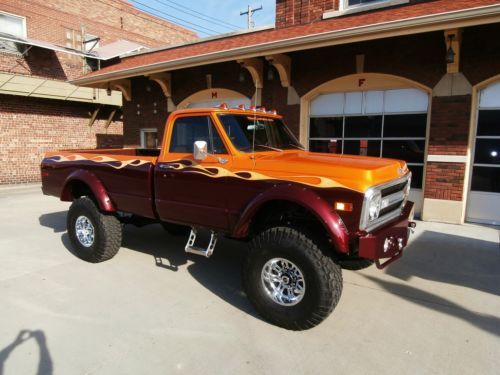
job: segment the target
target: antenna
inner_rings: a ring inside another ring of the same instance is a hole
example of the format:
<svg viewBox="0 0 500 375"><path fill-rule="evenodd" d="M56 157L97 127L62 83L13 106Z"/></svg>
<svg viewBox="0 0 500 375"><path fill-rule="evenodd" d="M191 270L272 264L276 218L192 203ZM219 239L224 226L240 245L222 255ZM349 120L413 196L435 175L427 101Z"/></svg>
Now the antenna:
<svg viewBox="0 0 500 375"><path fill-rule="evenodd" d="M254 8L253 10L249 4L247 7L247 11L240 11L240 16L245 15L247 15L248 23L248 30L250 30L254 27L254 23L252 17L255 12L263 9L262 5L258 8Z"/></svg>

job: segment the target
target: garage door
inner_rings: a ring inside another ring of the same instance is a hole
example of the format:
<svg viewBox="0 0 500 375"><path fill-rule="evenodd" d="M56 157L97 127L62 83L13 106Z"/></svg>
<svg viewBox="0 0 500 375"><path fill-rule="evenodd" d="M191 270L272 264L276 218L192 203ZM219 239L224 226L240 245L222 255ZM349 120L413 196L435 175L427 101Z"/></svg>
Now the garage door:
<svg viewBox="0 0 500 375"><path fill-rule="evenodd" d="M473 151L473 159L470 190L468 201L467 216L467 220L475 222L486 223L500 225L500 81L480 91L477 113L477 121L475 143Z"/></svg>
<svg viewBox="0 0 500 375"><path fill-rule="evenodd" d="M424 163L425 145L429 98L427 93L417 89L410 88L404 89L378 91L346 92L322 94L311 101L308 143L309 151L374 156L401 159L406 161L413 175L412 184L411 200L416 203L416 213L420 215L422 202L422 186Z"/></svg>

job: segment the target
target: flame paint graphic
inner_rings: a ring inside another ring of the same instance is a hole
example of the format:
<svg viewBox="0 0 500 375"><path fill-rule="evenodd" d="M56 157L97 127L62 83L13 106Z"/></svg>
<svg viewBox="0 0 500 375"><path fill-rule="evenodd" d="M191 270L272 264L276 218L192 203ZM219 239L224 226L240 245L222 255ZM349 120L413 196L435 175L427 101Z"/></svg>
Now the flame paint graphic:
<svg viewBox="0 0 500 375"><path fill-rule="evenodd" d="M329 178L318 176L290 176L274 177L251 171L239 171L233 172L224 168L218 167L204 167L189 160L179 160L167 163L174 169L179 170L183 170L188 173L199 174L214 178L231 177L246 180L253 180L251 181L264 180L289 181L314 187L327 188L345 188L351 190L353 190Z"/></svg>
<svg viewBox="0 0 500 375"><path fill-rule="evenodd" d="M244 180L253 181L265 180L284 181L288 181L319 188L344 188L354 190L329 178L318 176L288 176L274 177L251 171L239 171L233 172L224 168L214 166L204 167L190 160L183 159L166 163L176 170L182 170L187 173L200 174L212 178L218 178L231 177ZM128 166L135 167L150 163L152 161L141 159L119 160L106 156L85 157L79 154L65 155L54 155L46 159L56 162L90 161L107 165L115 169L121 169Z"/></svg>
<svg viewBox="0 0 500 375"><path fill-rule="evenodd" d="M131 166L135 167L150 163L150 161L141 159L133 159L124 161L115 159L105 156L85 157L81 155L77 154L73 154L68 156L58 155L52 156L46 159L56 162L60 162L85 161L91 161L104 164L109 166L115 169L121 169L126 167Z"/></svg>

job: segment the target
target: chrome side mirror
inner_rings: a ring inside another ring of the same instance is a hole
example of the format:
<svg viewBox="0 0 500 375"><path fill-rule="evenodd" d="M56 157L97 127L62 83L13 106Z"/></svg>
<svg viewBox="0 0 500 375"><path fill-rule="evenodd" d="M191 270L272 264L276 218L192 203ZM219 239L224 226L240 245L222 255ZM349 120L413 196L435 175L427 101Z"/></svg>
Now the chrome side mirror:
<svg viewBox="0 0 500 375"><path fill-rule="evenodd" d="M199 161L203 161L208 155L207 146L207 142L205 141L195 141L194 143L193 152L193 156L195 160Z"/></svg>

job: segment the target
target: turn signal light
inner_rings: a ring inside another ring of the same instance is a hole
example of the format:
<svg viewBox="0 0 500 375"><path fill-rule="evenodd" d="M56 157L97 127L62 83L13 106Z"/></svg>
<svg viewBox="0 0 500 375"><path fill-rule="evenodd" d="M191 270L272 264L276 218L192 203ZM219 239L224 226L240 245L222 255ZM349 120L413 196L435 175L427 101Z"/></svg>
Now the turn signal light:
<svg viewBox="0 0 500 375"><path fill-rule="evenodd" d="M344 211L349 212L353 211L353 205L352 203L340 202L335 202L335 204L334 206L337 211Z"/></svg>

